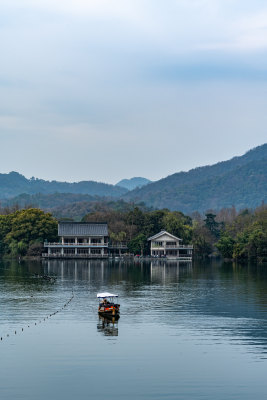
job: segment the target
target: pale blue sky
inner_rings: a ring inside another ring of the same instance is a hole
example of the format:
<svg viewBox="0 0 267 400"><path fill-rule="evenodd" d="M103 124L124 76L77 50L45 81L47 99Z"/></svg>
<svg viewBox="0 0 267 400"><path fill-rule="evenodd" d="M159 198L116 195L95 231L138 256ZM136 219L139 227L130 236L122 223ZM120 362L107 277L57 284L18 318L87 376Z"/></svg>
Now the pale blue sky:
<svg viewBox="0 0 267 400"><path fill-rule="evenodd" d="M69 181L86 180L97 180L114 183L123 178L143 176L154 180L179 171L231 158L267 141L267 3L263 1L218 0L29 0L0 1L0 46L1 52L0 75L0 131L1 147L0 172L18 171L28 176Z"/></svg>

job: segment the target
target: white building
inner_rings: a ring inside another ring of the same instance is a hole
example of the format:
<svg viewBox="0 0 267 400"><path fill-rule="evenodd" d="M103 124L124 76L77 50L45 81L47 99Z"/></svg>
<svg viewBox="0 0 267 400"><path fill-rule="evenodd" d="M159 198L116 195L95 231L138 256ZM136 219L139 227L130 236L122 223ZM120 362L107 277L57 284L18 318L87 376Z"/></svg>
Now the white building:
<svg viewBox="0 0 267 400"><path fill-rule="evenodd" d="M108 228L106 223L86 223L64 222L59 222L58 227L59 242L53 243L44 243L44 247L47 248L47 253L43 254L44 257L53 258L103 258L108 257L108 249L109 245L108 238Z"/></svg>
<svg viewBox="0 0 267 400"><path fill-rule="evenodd" d="M175 259L183 259L191 261L192 259L193 245L181 245L182 239L179 238L171 234L166 231L162 231L157 234L147 239L151 242L151 256L156 257L163 257Z"/></svg>

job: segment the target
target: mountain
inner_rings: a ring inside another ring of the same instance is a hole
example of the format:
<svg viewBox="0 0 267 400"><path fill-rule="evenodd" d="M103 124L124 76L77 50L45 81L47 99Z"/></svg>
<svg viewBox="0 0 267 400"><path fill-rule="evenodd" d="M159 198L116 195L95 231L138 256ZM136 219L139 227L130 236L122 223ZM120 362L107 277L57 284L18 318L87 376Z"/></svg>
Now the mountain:
<svg viewBox="0 0 267 400"><path fill-rule="evenodd" d="M37 193L32 195L28 194L24 194L11 198L1 200L0 205L0 214L5 213L8 211L24 208L39 208L47 212L51 212L56 217L62 219L72 219L79 221L87 214L93 212L108 212L112 211L127 212L133 209L133 203L128 203L121 199L86 195L84 194L59 193L45 194ZM142 202L135 205L144 211L148 211L148 209Z"/></svg>
<svg viewBox="0 0 267 400"><path fill-rule="evenodd" d="M70 204L77 203L91 203L101 201L104 199L108 200L105 196L105 198L94 196L84 194L62 193L53 193L45 194L41 193L33 194L26 194L24 193L17 196L11 198L1 199L1 207L11 207L18 206L19 208L32 207L36 207L41 209L48 210L55 208L62 208Z"/></svg>
<svg viewBox="0 0 267 400"><path fill-rule="evenodd" d="M74 183L54 181L50 181L34 178L28 179L22 175L16 172L11 172L7 174L0 174L0 199L15 197L23 193L28 194L45 193L43 194L60 193L87 194L91 196L112 197L119 197L128 191L125 188L108 184L91 181L83 181Z"/></svg>
<svg viewBox="0 0 267 400"><path fill-rule="evenodd" d="M218 209L234 205L237 209L248 208L254 208L263 202L267 202L267 143L251 150L242 156L213 165L196 168L189 171L176 173L153 183L144 178L135 178L122 180L116 186L112 185L90 181L83 181L75 183L42 180L34 178L28 179L15 171L8 174L0 174L0 197L2 205L5 205L4 199L9 199L8 204L16 204L23 205L31 204L47 209L67 207L75 207L75 211L81 208L88 210L93 203L121 199L127 202L144 203L149 207L158 208L168 208L172 210L178 210L188 214L194 211L205 211L209 209ZM127 188L136 187L130 192Z"/></svg>
<svg viewBox="0 0 267 400"><path fill-rule="evenodd" d="M151 183L151 181L145 178L141 177L134 177L130 179L124 179L117 183L116 186L119 186L125 188L129 190L132 190L139 187L144 187L142 186L149 184L147 183Z"/></svg>
<svg viewBox="0 0 267 400"><path fill-rule="evenodd" d="M190 213L194 211L205 211L208 209L217 209L234 205L239 209L247 207L256 207L263 201L267 202L267 143L247 152L244 156L235 157L230 160L218 163L214 165L201 167L193 169L187 172L176 173L165 178L129 192L123 196L124 200L137 202L142 201L148 206L158 208L168 208L171 210L179 210L185 213Z"/></svg>

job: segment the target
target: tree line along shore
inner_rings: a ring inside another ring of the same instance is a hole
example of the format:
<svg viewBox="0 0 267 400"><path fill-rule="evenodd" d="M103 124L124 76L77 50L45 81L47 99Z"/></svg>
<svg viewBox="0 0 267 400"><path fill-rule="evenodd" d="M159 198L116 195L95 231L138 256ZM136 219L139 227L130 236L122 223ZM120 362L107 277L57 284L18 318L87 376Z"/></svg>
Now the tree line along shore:
<svg viewBox="0 0 267 400"><path fill-rule="evenodd" d="M267 206L263 204L254 210L248 209L238 211L233 207L223 209L216 213L211 210L202 215L196 211L189 217L178 211L171 211L167 209L151 210L136 206L122 210L110 209L106 208L93 211L82 218L82 222L104 222L108 223L110 240L114 243L126 242L130 254L149 254L147 238L161 231L165 230L178 237L183 239L183 244L194 244L194 257L222 256L227 259L234 259L238 261L255 261L261 263L267 262ZM42 255L44 241L54 242L58 241L57 230L58 220L50 213L37 208L18 209L8 207L0 209L0 257L21 257L26 256L33 257Z"/></svg>

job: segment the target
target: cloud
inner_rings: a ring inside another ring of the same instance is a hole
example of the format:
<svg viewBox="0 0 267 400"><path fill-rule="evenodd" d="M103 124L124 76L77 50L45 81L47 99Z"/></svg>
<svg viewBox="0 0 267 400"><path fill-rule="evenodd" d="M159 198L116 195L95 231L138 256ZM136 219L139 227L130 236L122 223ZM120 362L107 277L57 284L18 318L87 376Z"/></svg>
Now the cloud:
<svg viewBox="0 0 267 400"><path fill-rule="evenodd" d="M233 0L52 0L9 0L4 6L0 18L0 41L1 53L0 76L0 132L2 140L2 166L43 177L42 170L52 178L77 179L86 178L87 170L91 173L90 178L106 180L136 173L156 178L181 169L218 159L227 158L229 147L234 155L235 145L231 146L232 130L241 140L235 139L237 147L242 140L244 150L259 143L265 132L266 113L265 84L267 77L265 70L266 24L267 16L266 7L262 1ZM208 149L212 138L221 144L211 152L214 158L210 161ZM107 163L95 170L100 155ZM155 169L157 159L162 159L160 170ZM38 160L35 147L42 150ZM252 94L248 89L252 86L256 89ZM73 165L69 164L68 159L73 159Z"/></svg>
<svg viewBox="0 0 267 400"><path fill-rule="evenodd" d="M226 36L220 41L209 41L209 43L203 44L199 47L205 50L222 50L246 52L247 53L264 50L267 48L267 9L263 9L258 13L247 16L238 17L229 24L224 36Z"/></svg>
<svg viewBox="0 0 267 400"><path fill-rule="evenodd" d="M121 18L133 19L138 15L139 6L138 8L139 0L135 2L131 0L59 0L55 1L51 0L10 0L8 7L11 7L21 9L25 9L40 10L56 14L61 14L82 17L107 18L114 18L112 17Z"/></svg>
<svg viewBox="0 0 267 400"><path fill-rule="evenodd" d="M265 49L267 44L266 25L267 8L263 1L257 0L252 3L247 0L174 0L163 1L147 0L46 0L10 0L4 9L14 12L18 23L18 29L23 20L18 14L17 19L15 11L28 14L24 21L32 29L37 20L40 25L38 30L38 24L34 28L37 32L45 28L50 15L52 31L56 24L67 24L71 27L79 23L83 25L87 22L87 31L97 43L103 36L108 46L113 39L113 48L127 47L127 40L130 45L134 44L141 52L143 48L150 52L158 50L164 54L174 54L178 55L187 54L194 51L220 50L225 51L239 50L249 52L255 50ZM94 31L97 32L97 23L102 29L101 35L94 37ZM48 14L45 18L42 13ZM94 30L90 31L92 25Z"/></svg>

